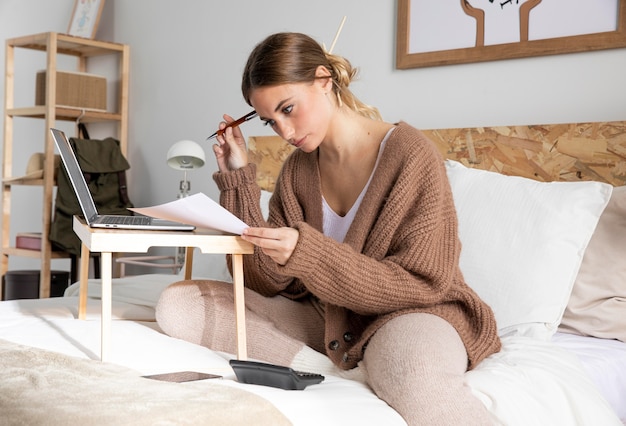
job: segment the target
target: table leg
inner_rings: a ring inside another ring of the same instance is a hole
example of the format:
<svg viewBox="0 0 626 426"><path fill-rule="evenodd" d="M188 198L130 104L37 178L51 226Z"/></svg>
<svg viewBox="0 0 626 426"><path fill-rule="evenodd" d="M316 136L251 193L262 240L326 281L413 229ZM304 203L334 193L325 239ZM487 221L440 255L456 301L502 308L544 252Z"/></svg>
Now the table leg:
<svg viewBox="0 0 626 426"><path fill-rule="evenodd" d="M189 281L192 277L193 260L194 248L192 247L186 247L185 258L185 264L184 279Z"/></svg>
<svg viewBox="0 0 626 426"><path fill-rule="evenodd" d="M112 252L101 252L101 285L102 289L101 302L101 361L105 362L109 360L110 353L111 339L112 304Z"/></svg>
<svg viewBox="0 0 626 426"><path fill-rule="evenodd" d="M81 244L81 254L79 281L79 308L78 315L79 319L84 320L86 319L86 307L87 303L88 283L89 262L90 258L90 254L89 250L85 244Z"/></svg>
<svg viewBox="0 0 626 426"><path fill-rule="evenodd" d="M233 254L232 257L233 282L234 292L234 301L237 343L237 358L240 360L247 360L246 328L245 321L244 285L243 266L243 255L239 254Z"/></svg>

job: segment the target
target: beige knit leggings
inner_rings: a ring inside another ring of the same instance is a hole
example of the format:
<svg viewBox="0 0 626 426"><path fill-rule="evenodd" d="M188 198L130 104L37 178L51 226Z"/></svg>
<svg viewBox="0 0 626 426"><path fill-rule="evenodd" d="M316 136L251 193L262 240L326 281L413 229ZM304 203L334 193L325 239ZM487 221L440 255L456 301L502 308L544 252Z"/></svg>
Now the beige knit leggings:
<svg viewBox="0 0 626 426"><path fill-rule="evenodd" d="M433 315L416 313L404 315L387 322L370 340L360 368L365 368L368 383L377 395L402 415L409 425L491 425L487 411L481 402L473 396L462 380L468 364L465 348L455 329L443 319ZM234 354L236 350L234 308L232 284L216 281L192 280L175 283L163 292L156 308L156 316L159 326L168 335L208 347L213 350ZM281 365L294 366L293 362L306 345L324 354L324 319L320 309L310 302L295 302L280 296L268 299L246 288L245 295L248 354L250 358Z"/></svg>

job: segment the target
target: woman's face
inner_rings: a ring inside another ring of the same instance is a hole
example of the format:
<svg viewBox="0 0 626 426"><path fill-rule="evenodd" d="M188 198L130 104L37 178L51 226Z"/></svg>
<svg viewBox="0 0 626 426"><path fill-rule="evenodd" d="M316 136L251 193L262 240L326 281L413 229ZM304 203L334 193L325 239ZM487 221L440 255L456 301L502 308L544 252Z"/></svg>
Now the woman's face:
<svg viewBox="0 0 626 426"><path fill-rule="evenodd" d="M256 88L251 93L250 100L252 105L259 115L260 119L270 126L280 136L292 145L306 152L312 152L325 140L333 111L332 96L332 82L327 78L321 78L309 83L288 84Z"/></svg>

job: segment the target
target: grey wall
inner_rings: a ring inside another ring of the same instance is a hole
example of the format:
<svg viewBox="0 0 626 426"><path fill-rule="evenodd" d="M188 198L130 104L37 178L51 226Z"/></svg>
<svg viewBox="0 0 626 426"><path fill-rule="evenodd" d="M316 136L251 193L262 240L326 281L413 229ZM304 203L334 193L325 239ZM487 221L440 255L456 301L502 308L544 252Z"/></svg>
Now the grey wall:
<svg viewBox="0 0 626 426"><path fill-rule="evenodd" d="M216 169L210 148L203 139L214 131L224 112L239 117L250 110L241 97L239 88L241 71L249 51L266 35L279 31L298 31L307 33L329 46L344 15L348 17L334 52L345 56L361 69L360 78L352 87L362 100L378 107L387 121L404 120L420 128L473 127L477 126L626 120L625 49L409 70L395 70L396 3L392 1L322 0L308 2L283 0L234 0L219 2L196 0L173 1L159 0L107 1L96 38L129 44L131 51L129 160L132 166L130 173L130 193L134 203L140 206L170 201L176 197L180 175L166 166L165 157L169 146L180 139L192 139L205 145L208 159L207 166L191 175L192 189L217 198L217 190L209 176ZM49 31L66 32L74 0L0 0L0 39ZM16 126L16 134L35 145L20 152L15 167L24 169L28 156L38 147L44 131L42 124L31 121ZM43 67L33 55L25 55L26 64L18 82L25 104L32 103L34 71ZM36 208L14 214L12 229L31 230L40 223ZM246 135L270 134L268 129L256 122L245 124ZM34 188L21 195L36 202L38 194ZM24 267L25 259L11 259L11 268ZM107 128L95 128L92 134L105 136Z"/></svg>

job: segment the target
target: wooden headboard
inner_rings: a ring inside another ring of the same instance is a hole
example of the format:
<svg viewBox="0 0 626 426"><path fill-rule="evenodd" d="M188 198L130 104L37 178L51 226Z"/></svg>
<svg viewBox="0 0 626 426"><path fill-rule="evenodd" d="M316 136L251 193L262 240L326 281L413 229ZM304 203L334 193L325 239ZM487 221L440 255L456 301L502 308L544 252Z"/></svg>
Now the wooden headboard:
<svg viewBox="0 0 626 426"><path fill-rule="evenodd" d="M573 181L592 180L605 182L617 186L626 185L626 121L608 122L488 127L427 130L422 130L439 148L442 155L446 158L458 161L469 167L493 171L508 175L515 175L542 181ZM293 148L277 136L249 137L250 158L257 166L257 180L262 189L273 191L276 178L283 162Z"/></svg>

